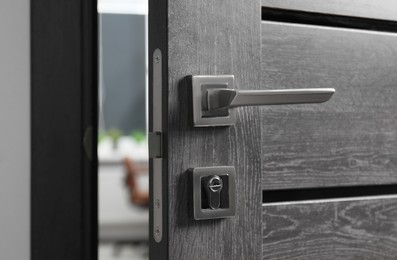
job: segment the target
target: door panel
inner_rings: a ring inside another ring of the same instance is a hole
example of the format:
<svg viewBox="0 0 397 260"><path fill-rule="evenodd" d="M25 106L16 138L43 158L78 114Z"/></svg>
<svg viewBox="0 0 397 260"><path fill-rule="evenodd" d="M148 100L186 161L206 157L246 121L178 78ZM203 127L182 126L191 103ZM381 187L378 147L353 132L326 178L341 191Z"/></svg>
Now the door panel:
<svg viewBox="0 0 397 260"><path fill-rule="evenodd" d="M343 0L321 0L323 1L315 0L261 0L262 6L267 7L310 12L314 12L337 15L355 17L359 17L377 19L397 21L397 2L393 0L351 0L347 1Z"/></svg>
<svg viewBox="0 0 397 260"><path fill-rule="evenodd" d="M397 231L393 223L397 218L394 205L397 197L363 197L355 199L347 190L363 186L356 194L367 196L387 183L389 194L395 192L397 161L397 105L394 101L396 96L397 38L391 33L339 28L350 21L346 17L329 27L312 26L286 23L262 21L261 1L220 0L186 1L150 1L150 57L160 48L161 54L163 104L163 142L157 146L164 147L162 157L164 168L161 173L164 205L162 213L163 226L162 242L155 241L151 235L151 259L275 259L279 258L320 259L380 257L385 258L395 255L394 247L397 240L393 238ZM187 75L234 75L234 88L251 90L313 88L336 88L336 93L329 102L322 104L236 108L237 122L231 127L193 128L191 84ZM236 170L236 215L228 219L193 220L188 217L189 192L187 182L187 169L206 166L234 166ZM294 201L302 190L313 195L310 202ZM335 200L322 201L314 197L324 191L324 187L330 187L328 196ZM289 196L286 202L266 197L270 192L275 196L284 192ZM159 209L161 204L151 203L151 234L154 230L154 205ZM385 7L373 16L387 19ZM362 11L357 13L342 12L338 15L365 15L369 13ZM373 30L370 19L365 19L366 25ZM337 200L335 194L351 197ZM389 21L383 30L396 25ZM262 204L262 190L265 200L272 203ZM152 193L154 173L151 169ZM152 65L150 75L154 77ZM328 21L328 16L320 21Z"/></svg>
<svg viewBox="0 0 397 260"><path fill-rule="evenodd" d="M262 22L262 89L281 88L335 88L336 92L330 101L320 104L261 107L262 123L262 144L263 172L262 185L263 189L291 189L295 188L367 185L397 183L397 100L397 35L390 33L378 33L366 31L268 22Z"/></svg>
<svg viewBox="0 0 397 260"><path fill-rule="evenodd" d="M296 204L290 203L267 205L263 206L263 259L363 259L395 259L397 254L397 196L359 200L319 201L312 201Z"/></svg>

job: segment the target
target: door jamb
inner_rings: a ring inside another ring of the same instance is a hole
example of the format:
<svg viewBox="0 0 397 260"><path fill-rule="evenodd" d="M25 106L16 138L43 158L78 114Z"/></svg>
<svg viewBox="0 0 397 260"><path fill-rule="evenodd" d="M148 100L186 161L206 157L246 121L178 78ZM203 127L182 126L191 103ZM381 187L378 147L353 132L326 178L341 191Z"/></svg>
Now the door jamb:
<svg viewBox="0 0 397 260"><path fill-rule="evenodd" d="M69 1L51 0L45 1L31 0L31 33L31 260L71 259L97 260L97 143L97 6L96 0L82 1Z"/></svg>

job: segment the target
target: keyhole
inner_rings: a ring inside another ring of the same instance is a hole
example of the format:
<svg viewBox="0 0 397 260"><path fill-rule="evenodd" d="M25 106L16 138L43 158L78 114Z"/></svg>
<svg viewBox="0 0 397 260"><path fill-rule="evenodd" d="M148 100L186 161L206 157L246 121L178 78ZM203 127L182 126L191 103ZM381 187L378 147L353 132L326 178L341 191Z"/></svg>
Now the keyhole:
<svg viewBox="0 0 397 260"><path fill-rule="evenodd" d="M223 187L223 183L221 178L218 176L214 176L210 179L209 184L209 189L213 192L220 192Z"/></svg>
<svg viewBox="0 0 397 260"><path fill-rule="evenodd" d="M213 175L215 176L211 176L206 185L206 190L209 208L212 209L219 209L219 208L221 204L221 191L223 187L223 182L221 178L217 175Z"/></svg>

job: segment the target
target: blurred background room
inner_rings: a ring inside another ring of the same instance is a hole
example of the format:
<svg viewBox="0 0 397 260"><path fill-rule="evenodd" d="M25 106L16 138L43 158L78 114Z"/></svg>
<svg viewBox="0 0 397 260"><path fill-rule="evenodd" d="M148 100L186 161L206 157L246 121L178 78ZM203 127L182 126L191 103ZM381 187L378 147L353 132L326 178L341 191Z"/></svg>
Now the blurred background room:
<svg viewBox="0 0 397 260"><path fill-rule="evenodd" d="M99 176L98 198L99 210L99 260L120 259L139 260L148 258L148 178L147 101L148 79L147 48L147 24L148 4L147 0L98 0L99 23L99 96L100 102L98 150L99 168L98 172Z"/></svg>

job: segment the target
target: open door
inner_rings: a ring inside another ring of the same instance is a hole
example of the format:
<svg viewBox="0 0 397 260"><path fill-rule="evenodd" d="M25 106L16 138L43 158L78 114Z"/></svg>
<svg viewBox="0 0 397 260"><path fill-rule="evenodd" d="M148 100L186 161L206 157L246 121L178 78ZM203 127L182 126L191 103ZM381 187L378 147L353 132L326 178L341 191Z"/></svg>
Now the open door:
<svg viewBox="0 0 397 260"><path fill-rule="evenodd" d="M397 106L395 100L397 93L397 22L396 3L386 0L374 2L362 0L347 3L343 1L312 1L232 0L176 1L150 1L149 9L150 119L150 186L151 190L150 237L150 259L394 259L397 254Z"/></svg>

